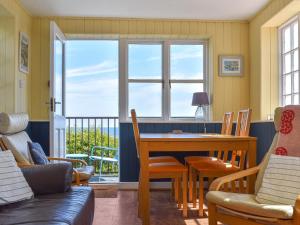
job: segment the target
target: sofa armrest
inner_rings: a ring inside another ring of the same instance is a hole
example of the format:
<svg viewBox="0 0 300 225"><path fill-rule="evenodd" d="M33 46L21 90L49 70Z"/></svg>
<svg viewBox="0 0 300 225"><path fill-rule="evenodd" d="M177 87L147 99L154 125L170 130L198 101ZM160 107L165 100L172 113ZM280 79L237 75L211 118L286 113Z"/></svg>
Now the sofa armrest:
<svg viewBox="0 0 300 225"><path fill-rule="evenodd" d="M37 165L37 166L21 168L25 178L35 195L62 193L68 191L72 183L72 177L73 169L71 163L56 163L58 164Z"/></svg>

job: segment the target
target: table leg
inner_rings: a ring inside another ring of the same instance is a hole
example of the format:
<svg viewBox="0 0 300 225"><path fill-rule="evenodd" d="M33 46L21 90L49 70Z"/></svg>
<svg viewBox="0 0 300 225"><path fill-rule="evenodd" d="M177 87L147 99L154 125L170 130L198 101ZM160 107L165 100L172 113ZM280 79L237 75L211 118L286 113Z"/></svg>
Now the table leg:
<svg viewBox="0 0 300 225"><path fill-rule="evenodd" d="M252 140L250 141L249 141L248 158L248 166L249 168L257 166L256 165L256 149L257 145L256 144L256 140ZM255 182L256 178L254 174L253 176L249 177L248 182L249 182L248 186L249 190L248 188L249 193L254 193L255 186Z"/></svg>
<svg viewBox="0 0 300 225"><path fill-rule="evenodd" d="M140 145L140 166L141 170L140 177L141 185L140 189L141 193L140 198L141 196L140 203L140 209L142 212L142 224L145 225L150 225L150 202L149 175L149 150L147 144L148 143L141 142Z"/></svg>

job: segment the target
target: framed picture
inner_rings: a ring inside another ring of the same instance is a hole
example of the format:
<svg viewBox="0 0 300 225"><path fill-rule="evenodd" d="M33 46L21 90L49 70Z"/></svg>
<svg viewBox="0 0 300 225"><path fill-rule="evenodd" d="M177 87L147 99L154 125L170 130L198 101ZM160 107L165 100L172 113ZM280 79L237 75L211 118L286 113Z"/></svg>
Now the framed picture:
<svg viewBox="0 0 300 225"><path fill-rule="evenodd" d="M222 55L223 56L219 56L219 76L243 76L243 58L242 56L238 56Z"/></svg>
<svg viewBox="0 0 300 225"><path fill-rule="evenodd" d="M28 35L22 32L20 32L19 47L19 70L24 73L28 74L29 72L29 39Z"/></svg>

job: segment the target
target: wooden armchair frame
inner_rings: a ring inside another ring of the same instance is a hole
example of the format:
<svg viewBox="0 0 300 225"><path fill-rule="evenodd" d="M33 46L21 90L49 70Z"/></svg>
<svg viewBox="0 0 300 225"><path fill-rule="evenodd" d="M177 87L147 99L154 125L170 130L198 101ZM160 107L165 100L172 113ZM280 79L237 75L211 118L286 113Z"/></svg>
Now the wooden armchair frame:
<svg viewBox="0 0 300 225"><path fill-rule="evenodd" d="M61 161L70 162L73 164L78 163L82 165L82 166L86 166L88 165L85 161L77 159L60 158L54 157L47 157L49 161ZM88 181L80 181L80 175L76 168L73 168L73 173L75 177L75 182L74 180L73 185L87 185L88 183ZM1 137L0 138L0 150L2 149L3 151L8 150L9 150L5 143L3 141ZM16 164L21 168L27 167L31 167L35 165L34 164L30 165L26 164L18 163Z"/></svg>
<svg viewBox="0 0 300 225"><path fill-rule="evenodd" d="M231 184L231 192L239 192L253 194L255 188L248 185L249 182L246 183L246 188L244 188L245 182L240 182L247 178L247 179L251 176L255 176L259 171L261 167L257 166L252 168L232 174L216 179L211 185L209 191L218 191L222 190L225 185ZM226 213L226 214L218 210L218 206L214 203L208 202L209 221L209 225L217 225L217 221L230 225L242 224L245 225L260 225L263 224L258 222L257 223L258 219L252 218L249 214L249 218L240 217ZM294 212L293 219L289 220L276 219L272 224L281 225L300 225L300 194L296 200L294 208ZM235 184L237 181L239 184L239 188L236 188Z"/></svg>

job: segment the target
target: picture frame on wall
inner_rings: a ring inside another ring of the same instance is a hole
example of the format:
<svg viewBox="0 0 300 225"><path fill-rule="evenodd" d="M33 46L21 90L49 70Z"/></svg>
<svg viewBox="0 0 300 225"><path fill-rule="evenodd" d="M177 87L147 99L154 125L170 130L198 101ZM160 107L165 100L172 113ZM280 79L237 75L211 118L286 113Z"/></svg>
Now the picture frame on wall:
<svg viewBox="0 0 300 225"><path fill-rule="evenodd" d="M29 38L27 34L23 32L20 32L19 43L19 68L20 72L27 74L29 73L29 46L30 42Z"/></svg>
<svg viewBox="0 0 300 225"><path fill-rule="evenodd" d="M243 62L243 56L239 55L220 55L219 58L219 76L243 76Z"/></svg>

